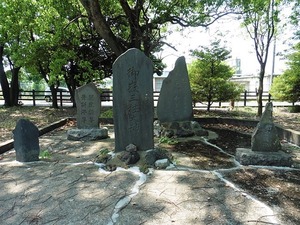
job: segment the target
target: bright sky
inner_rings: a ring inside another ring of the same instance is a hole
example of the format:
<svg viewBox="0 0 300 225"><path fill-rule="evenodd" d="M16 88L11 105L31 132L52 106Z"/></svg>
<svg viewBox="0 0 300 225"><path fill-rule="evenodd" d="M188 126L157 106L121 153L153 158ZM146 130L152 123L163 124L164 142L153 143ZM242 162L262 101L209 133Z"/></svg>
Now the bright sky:
<svg viewBox="0 0 300 225"><path fill-rule="evenodd" d="M224 45L231 51L232 66L236 64L234 62L236 58L241 59L242 74L257 74L259 70L259 65L255 53L253 41L249 36L245 28L240 27L239 22L232 20L225 20L211 25L208 29L202 28L192 28L186 29L180 32L178 31L173 33L167 37L167 42L176 47L177 51L175 51L171 48L166 46L162 54L163 62L167 64L167 70L172 70L176 59L181 56L185 56L187 63L191 62L192 58L189 51L192 49L196 49L202 45L207 45L216 38L222 40ZM276 53L281 52L289 48L287 43L284 44L282 39L292 35L290 31L289 34L281 34L276 42ZM281 73L286 68L285 61L281 59L283 57L277 56L275 58L275 74ZM270 48L266 71L269 75L272 71L273 51L273 42Z"/></svg>

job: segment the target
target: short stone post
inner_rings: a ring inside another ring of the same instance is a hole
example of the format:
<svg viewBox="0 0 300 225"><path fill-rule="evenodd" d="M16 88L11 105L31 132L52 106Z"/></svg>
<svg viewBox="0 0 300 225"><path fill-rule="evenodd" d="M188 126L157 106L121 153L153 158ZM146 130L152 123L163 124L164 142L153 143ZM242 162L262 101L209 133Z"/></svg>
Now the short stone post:
<svg viewBox="0 0 300 225"><path fill-rule="evenodd" d="M78 129L72 129L67 132L68 136L68 140L80 141L90 141L103 139L108 138L108 130L106 127L100 128L99 125L99 118L101 107L100 93L96 87L93 83L89 83L76 89L75 92L75 98L77 109L77 117L76 115Z"/></svg>
<svg viewBox="0 0 300 225"><path fill-rule="evenodd" d="M273 117L272 113L273 109L273 105L272 102L268 102L265 107L265 110L261 118L261 119L252 135L251 144L251 149L243 148L236 148L236 160L240 162L243 165L257 165L280 166L292 166L292 156L282 151L281 150L281 146L276 127L273 122Z"/></svg>
<svg viewBox="0 0 300 225"><path fill-rule="evenodd" d="M20 119L17 123L17 124L13 132L14 146L14 148L16 152L16 160L20 162L27 162L38 161L39 159L40 148L39 145L39 131L37 127L31 122L28 120L24 119Z"/></svg>

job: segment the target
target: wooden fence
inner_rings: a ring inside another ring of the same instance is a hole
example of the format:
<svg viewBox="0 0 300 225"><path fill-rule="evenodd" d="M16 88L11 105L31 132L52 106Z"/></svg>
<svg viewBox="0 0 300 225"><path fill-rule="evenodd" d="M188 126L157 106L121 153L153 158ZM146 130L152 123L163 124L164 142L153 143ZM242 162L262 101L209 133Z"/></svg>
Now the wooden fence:
<svg viewBox="0 0 300 225"><path fill-rule="evenodd" d="M42 101L40 100L46 101L46 96L51 96L51 92L49 91L37 91L34 90L30 91L22 91L20 92L19 101L23 101L32 102L32 105L35 106L37 105L37 101ZM257 94L258 93L254 92L244 91L246 92L241 93L240 98L234 102L239 102L238 106L257 106ZM68 102L68 103L72 102L69 92L58 91L57 96L58 103L62 108L64 105L64 103ZM106 90L101 93L101 101L108 102L112 102L113 100L113 95L112 91L111 91ZM262 97L264 102L273 101L272 97L268 92L264 92ZM229 102L216 102L218 103L214 103L213 107L224 107L229 105ZM155 106L157 104L160 92L156 91L153 92L154 96L154 102ZM3 100L3 94L1 90L0 93L0 100ZM286 104L281 105L285 107ZM199 105L198 102L195 106Z"/></svg>

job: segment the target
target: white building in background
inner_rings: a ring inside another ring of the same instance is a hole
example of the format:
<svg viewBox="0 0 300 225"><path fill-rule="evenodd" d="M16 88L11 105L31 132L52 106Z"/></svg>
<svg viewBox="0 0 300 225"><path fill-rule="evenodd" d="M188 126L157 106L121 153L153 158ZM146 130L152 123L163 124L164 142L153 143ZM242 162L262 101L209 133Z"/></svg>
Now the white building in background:
<svg viewBox="0 0 300 225"><path fill-rule="evenodd" d="M259 74L234 74L232 78L230 79L231 81L242 85L246 91L251 92L256 92L258 88L259 84ZM163 71L162 75L160 77L156 74L154 74L153 79L153 90L156 91L160 91L162 84L163 80L167 77L170 71ZM264 86L263 88L264 92L269 92L271 85L271 79L273 79L279 75L274 75L273 77L269 74L266 74L264 78Z"/></svg>
<svg viewBox="0 0 300 225"><path fill-rule="evenodd" d="M245 90L249 92L253 92L257 91L259 84L259 74L235 74L230 80L233 82L243 85ZM271 80L275 77L279 75L274 75L272 79L272 77L270 74L266 74L264 78L263 87L263 91L265 92L269 92L271 85Z"/></svg>
<svg viewBox="0 0 300 225"><path fill-rule="evenodd" d="M153 75L153 90L156 91L160 91L160 88L161 90L163 80L167 77L170 71L163 71L161 76L159 76L156 74Z"/></svg>

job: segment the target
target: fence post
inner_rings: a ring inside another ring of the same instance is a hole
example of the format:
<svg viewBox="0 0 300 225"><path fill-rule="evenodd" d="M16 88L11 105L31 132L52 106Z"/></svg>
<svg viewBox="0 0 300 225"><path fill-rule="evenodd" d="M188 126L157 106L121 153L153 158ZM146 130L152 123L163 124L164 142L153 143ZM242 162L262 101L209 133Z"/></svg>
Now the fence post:
<svg viewBox="0 0 300 225"><path fill-rule="evenodd" d="M36 101L35 96L36 98L35 94L35 90L33 88L32 92L33 102L33 106L36 106Z"/></svg>
<svg viewBox="0 0 300 225"><path fill-rule="evenodd" d="M245 90L244 93L244 106L246 106L247 98L247 90Z"/></svg>
<svg viewBox="0 0 300 225"><path fill-rule="evenodd" d="M61 101L63 101L62 96L62 90L59 90L60 94L59 92L60 96L60 106L62 107L63 106L63 102Z"/></svg>

